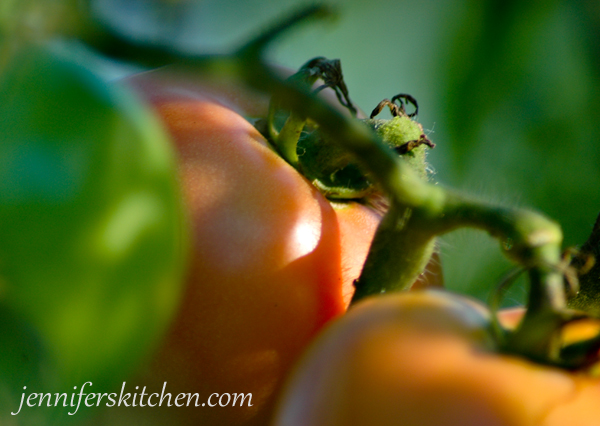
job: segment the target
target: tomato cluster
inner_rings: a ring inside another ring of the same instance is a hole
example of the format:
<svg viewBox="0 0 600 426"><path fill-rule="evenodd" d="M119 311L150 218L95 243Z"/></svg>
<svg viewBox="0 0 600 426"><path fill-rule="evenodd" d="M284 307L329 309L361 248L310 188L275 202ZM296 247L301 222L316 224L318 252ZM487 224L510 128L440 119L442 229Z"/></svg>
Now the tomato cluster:
<svg viewBox="0 0 600 426"><path fill-rule="evenodd" d="M434 145L404 107L417 102L405 93L383 100L366 120L351 103L339 62L315 57L287 80L259 57L265 45L288 26L322 10L312 7L231 55L181 58L184 66L155 69L110 85L55 45L26 45L0 71L0 134L0 343L8 349L0 358L0 422L17 409L20 391L56 392L94 382L96 392L110 392L122 384L155 396L167 387L173 395L194 395L198 405L167 405L129 411L129 406L102 411L93 424L252 425L533 425L598 425L600 322L583 312L567 309L568 290L577 287L577 270L561 252L562 233L558 225L536 212L492 205L427 182L425 152ZM463 226L478 227L498 238L505 253L530 273L528 308L501 312L464 297L424 288L442 284L440 260L433 251L436 236ZM19 418L32 425L64 421L67 411L56 406L45 415L29 410ZM375 118L384 107L390 107L392 120ZM228 403L237 393L246 395L241 406ZM172 60L176 52L150 51ZM584 300L596 300L593 291L586 291Z"/></svg>

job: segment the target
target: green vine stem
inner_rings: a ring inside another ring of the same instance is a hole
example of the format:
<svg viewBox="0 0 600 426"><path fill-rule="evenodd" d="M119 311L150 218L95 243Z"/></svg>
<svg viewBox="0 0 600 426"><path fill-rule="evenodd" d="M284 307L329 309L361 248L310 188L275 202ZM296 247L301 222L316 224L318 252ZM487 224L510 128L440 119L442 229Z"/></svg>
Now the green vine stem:
<svg viewBox="0 0 600 426"><path fill-rule="evenodd" d="M473 227L485 230L500 241L502 250L512 259L529 270L530 285L528 310L519 328L509 337L506 350L514 351L545 362L555 362L558 356L557 337L564 320L566 306L564 284L560 267L562 235L559 225L532 211L495 206L424 181L395 153L384 145L375 134L362 122L348 118L303 88L282 79L262 60L262 54L269 43L287 29L297 23L313 18L328 16L328 10L321 7L312 7L301 11L260 36L231 55L193 57L154 48L137 48L122 42L117 49L105 53L136 53L130 58L147 59L151 65L162 65L161 61L171 62L175 60L195 71L237 77L253 88L270 93L285 108L300 117L309 117L319 125L320 130L353 154L359 163L389 197L391 206L375 237L370 254L360 277L357 281L354 302L370 295L409 287L425 265L413 263L415 258L422 258L423 251L430 250L433 237L461 227Z"/></svg>

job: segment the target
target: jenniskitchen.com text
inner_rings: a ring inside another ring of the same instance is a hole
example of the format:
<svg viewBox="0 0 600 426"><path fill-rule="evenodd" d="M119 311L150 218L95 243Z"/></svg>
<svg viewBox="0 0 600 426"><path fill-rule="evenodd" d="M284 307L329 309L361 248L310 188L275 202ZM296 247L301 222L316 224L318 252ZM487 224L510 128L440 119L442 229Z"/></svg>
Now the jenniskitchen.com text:
<svg viewBox="0 0 600 426"><path fill-rule="evenodd" d="M191 407L233 407L252 406L252 393L212 393L205 401L201 401L198 393L186 393L172 394L166 391L168 382L164 382L161 393L146 393L145 385L140 391L139 386L135 386L135 392L125 392L126 382L123 382L120 393L90 393L93 383L88 381L83 384L79 390L74 385L74 391L70 393L27 393L27 386L23 387L24 391L21 397L20 405L16 411L10 413L17 416L25 407L59 407L69 407L68 415L75 415L83 403L87 407L101 406L112 407Z"/></svg>

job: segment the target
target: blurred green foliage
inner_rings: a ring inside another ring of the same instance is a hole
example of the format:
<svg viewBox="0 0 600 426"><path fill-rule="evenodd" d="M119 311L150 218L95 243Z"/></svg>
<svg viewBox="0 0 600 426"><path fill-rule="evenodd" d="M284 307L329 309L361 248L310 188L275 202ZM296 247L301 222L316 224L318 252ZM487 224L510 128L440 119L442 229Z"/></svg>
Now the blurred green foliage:
<svg viewBox="0 0 600 426"><path fill-rule="evenodd" d="M444 81L445 85L440 101L446 104L445 131L451 150L453 183L496 198L500 201L528 206L541 210L562 225L567 245L582 244L586 238L600 209L600 150L595 142L600 137L600 128L596 115L600 83L598 26L600 22L600 8L593 2L556 1L512 2L471 2L467 13L462 17L463 23L455 34ZM458 284L481 296L494 282L484 276L486 270L498 274L504 266L495 256L487 255L482 266L488 267L474 273L473 282ZM458 280L458 270L451 284ZM449 254L446 258L453 259L457 255Z"/></svg>

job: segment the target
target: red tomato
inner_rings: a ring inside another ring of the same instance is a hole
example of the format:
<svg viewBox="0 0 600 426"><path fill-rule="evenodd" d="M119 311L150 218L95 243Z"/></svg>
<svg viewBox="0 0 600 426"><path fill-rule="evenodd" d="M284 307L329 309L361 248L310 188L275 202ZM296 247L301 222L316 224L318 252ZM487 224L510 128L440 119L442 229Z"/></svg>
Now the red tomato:
<svg viewBox="0 0 600 426"><path fill-rule="evenodd" d="M518 357L498 354L489 331L489 316L483 307L465 299L442 292L412 292L403 294L377 297L360 303L346 315L335 322L316 340L298 366L284 392L273 424L277 426L365 425L372 426L470 426L562 426L566 425L589 426L600 424L600 381L584 374L538 365ZM506 321L514 324L518 314L509 312Z"/></svg>
<svg viewBox="0 0 600 426"><path fill-rule="evenodd" d="M170 424L235 425L264 424L271 413L274 399L284 377L303 349L325 323L345 312L353 291L352 282L359 274L381 214L358 203L332 204L293 168L272 151L257 130L235 110L253 113L266 111L266 100L240 88L225 90L216 83L203 84L164 70L139 75L126 80L152 105L164 121L174 140L179 155L180 175L193 231L194 246L186 291L178 314L160 352L153 358L148 369L131 385L148 386L147 392L160 391L164 382L172 395L183 392L198 393L200 402L206 402L213 393L252 393L252 407L197 407L148 410L156 421Z"/></svg>
<svg viewBox="0 0 600 426"><path fill-rule="evenodd" d="M345 312L354 290L352 283L359 275L382 213L358 203L331 203L302 176L269 148L266 141L252 125L237 112L265 116L268 100L230 82L210 81L164 70L134 76L127 81L151 104L163 119L174 140L179 155L180 174L193 230L194 248L184 301L160 352L154 357L147 371L138 380L140 386L151 385L159 391L165 381L171 393L198 393L200 402L206 402L212 393L252 393L252 406L179 408L164 411L164 421L183 424L222 425L263 425L271 415L275 397L284 378L299 355L325 323ZM151 418L160 419L160 411L153 408Z"/></svg>

